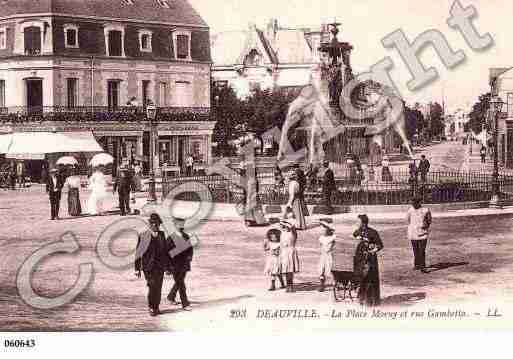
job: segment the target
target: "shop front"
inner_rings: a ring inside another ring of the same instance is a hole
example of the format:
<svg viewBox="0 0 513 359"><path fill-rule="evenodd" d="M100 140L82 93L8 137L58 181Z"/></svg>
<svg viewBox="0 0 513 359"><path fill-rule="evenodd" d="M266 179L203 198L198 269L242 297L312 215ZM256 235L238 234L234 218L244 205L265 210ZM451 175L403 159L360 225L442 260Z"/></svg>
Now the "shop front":
<svg viewBox="0 0 513 359"><path fill-rule="evenodd" d="M96 141L91 131L47 132L15 132L10 135L10 139L8 145L3 150L5 157L5 161L10 162L10 166L16 168L18 173L22 172L25 177L29 177L32 181L37 182L44 180L49 168L55 166L58 158L65 155L72 155L80 161L81 157L86 164L89 155L103 151Z"/></svg>
<svg viewBox="0 0 513 359"><path fill-rule="evenodd" d="M95 131L94 134L98 142L104 151L110 154L114 157L114 162L112 168L112 176L117 176L117 169L122 166L130 167L143 158L143 131Z"/></svg>
<svg viewBox="0 0 513 359"><path fill-rule="evenodd" d="M190 133L186 131L163 130L159 130L158 143L158 154L156 166L165 176L178 176L186 174L187 159L191 156L193 160L193 170L195 175L202 175L206 174L206 170L211 158L211 136L208 132L199 130Z"/></svg>

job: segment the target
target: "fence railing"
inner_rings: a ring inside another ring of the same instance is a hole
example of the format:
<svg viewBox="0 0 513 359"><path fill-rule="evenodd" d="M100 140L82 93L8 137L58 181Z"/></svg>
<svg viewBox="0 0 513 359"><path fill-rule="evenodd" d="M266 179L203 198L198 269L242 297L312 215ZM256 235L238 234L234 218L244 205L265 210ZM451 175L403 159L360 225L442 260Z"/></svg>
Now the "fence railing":
<svg viewBox="0 0 513 359"><path fill-rule="evenodd" d="M121 106L117 107L97 106L75 106L71 107L65 106L45 106L15 107L0 107L0 123L22 123L47 121L64 122L82 122L105 121L136 122L146 121L146 113L143 107L139 106ZM198 107L159 107L157 110L157 121L207 121L211 120L211 115L210 108Z"/></svg>
<svg viewBox="0 0 513 359"><path fill-rule="evenodd" d="M394 205L409 204L414 195L421 197L425 203L477 202L490 200L492 196L493 182L492 176L486 173L444 172L433 172L427 177L425 182L421 180L416 181L406 172L395 172L394 182L359 182L347 177L341 177L336 179L336 189L332 194L332 203L338 205ZM163 197L167 196L174 187L187 182L191 192L182 194L179 198L186 200L198 199L197 195L192 194L195 189L199 191L206 186L210 192L214 202L229 203L239 203L244 197L243 190L234 178L227 178L217 175L215 176L203 176L183 178L166 178L162 184ZM262 204L280 205L286 203L288 199L287 185L275 185L273 175L269 173L258 174L259 198ZM321 182L309 182L305 190L305 200L307 204L322 204L324 200ZM513 197L513 176L500 175L499 186L503 196L508 198Z"/></svg>

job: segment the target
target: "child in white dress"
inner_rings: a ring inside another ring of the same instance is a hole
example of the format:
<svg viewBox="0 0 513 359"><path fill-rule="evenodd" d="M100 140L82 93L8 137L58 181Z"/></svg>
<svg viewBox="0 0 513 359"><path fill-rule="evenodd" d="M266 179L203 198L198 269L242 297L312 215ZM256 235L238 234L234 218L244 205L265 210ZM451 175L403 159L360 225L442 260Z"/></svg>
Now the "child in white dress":
<svg viewBox="0 0 513 359"><path fill-rule="evenodd" d="M334 233L334 227L330 223L321 220L319 223L324 230L324 234L319 237L320 249L319 270L320 286L319 291L323 292L325 288L325 284L327 276L331 274L331 272L333 265L333 254L335 246L336 236Z"/></svg>
<svg viewBox="0 0 513 359"><path fill-rule="evenodd" d="M265 274L271 276L271 286L268 291L272 291L276 290L275 282L278 277L282 289L285 288L284 282L281 273L280 248L280 238L281 232L277 229L272 229L267 232L265 241L264 242L264 249L267 253L266 265L264 270Z"/></svg>

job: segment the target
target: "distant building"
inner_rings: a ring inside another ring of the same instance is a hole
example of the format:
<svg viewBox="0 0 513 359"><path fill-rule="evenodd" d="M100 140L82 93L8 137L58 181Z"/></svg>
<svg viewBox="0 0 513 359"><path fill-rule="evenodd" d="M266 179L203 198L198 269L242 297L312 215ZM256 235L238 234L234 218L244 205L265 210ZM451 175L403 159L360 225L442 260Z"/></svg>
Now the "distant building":
<svg viewBox="0 0 513 359"><path fill-rule="evenodd" d="M145 114L145 106L151 100L158 108L158 137L155 148L157 168L177 171L184 167L185 158L191 153L202 166L211 160L211 140L214 124L210 119L210 72L211 62L208 25L186 0L37 0L3 0L0 7L0 132L33 132L37 142L37 131L91 131L104 150L114 155L117 165L135 158L150 158L149 129Z"/></svg>
<svg viewBox="0 0 513 359"><path fill-rule="evenodd" d="M445 117L445 135L448 139L450 137L457 138L461 138L465 133L465 127L470 119L469 114L462 109L458 109L451 114L450 114Z"/></svg>
<svg viewBox="0 0 513 359"><path fill-rule="evenodd" d="M212 78L216 86L230 86L234 88L239 97L245 97L249 95L251 90L255 88L265 89L284 88L300 88L310 83L312 72L319 64L321 55L319 51L322 42L329 41L330 35L328 25L321 25L319 29L297 28L288 28L280 26L277 19L271 19L265 30L259 29L254 24L250 24L247 30L222 32L212 36L212 55L213 61Z"/></svg>

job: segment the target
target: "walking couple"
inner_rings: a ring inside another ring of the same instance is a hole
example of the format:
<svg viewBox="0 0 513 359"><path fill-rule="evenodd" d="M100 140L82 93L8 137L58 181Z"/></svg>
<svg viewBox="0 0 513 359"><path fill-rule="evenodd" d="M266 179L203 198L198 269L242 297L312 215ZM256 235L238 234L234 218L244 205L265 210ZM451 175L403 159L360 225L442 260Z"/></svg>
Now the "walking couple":
<svg viewBox="0 0 513 359"><path fill-rule="evenodd" d="M185 220L178 218L174 219L176 231L166 238L164 231L161 230L162 220L158 214L154 213L150 215L149 224L149 229L139 235L136 252L135 271L136 278L140 278L142 271L147 282L148 290L147 298L150 315L153 316L160 314L160 308L161 296L164 274L172 275L175 282L167 297L170 302L174 305L179 305L176 301L177 292L179 293L182 307L185 310L190 310L190 303L187 297L185 282L186 275L191 269L191 263L193 256L193 248L190 241L190 235L184 231Z"/></svg>

